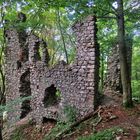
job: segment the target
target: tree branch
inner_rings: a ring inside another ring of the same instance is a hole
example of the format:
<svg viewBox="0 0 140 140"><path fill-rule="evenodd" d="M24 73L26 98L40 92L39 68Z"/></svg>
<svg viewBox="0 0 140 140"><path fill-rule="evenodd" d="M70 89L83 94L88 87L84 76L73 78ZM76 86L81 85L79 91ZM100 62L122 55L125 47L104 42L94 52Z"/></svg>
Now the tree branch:
<svg viewBox="0 0 140 140"><path fill-rule="evenodd" d="M110 16L97 16L97 18L105 18L106 19L107 18L112 19L116 19L116 17Z"/></svg>

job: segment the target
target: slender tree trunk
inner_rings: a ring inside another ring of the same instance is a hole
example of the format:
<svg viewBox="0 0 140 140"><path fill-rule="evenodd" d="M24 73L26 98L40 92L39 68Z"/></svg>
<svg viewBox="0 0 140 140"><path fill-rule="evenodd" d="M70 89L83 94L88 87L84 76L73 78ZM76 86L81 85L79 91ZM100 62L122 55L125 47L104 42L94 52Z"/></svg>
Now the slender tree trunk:
<svg viewBox="0 0 140 140"><path fill-rule="evenodd" d="M102 51L101 62L101 88L103 94L104 82L104 55Z"/></svg>
<svg viewBox="0 0 140 140"><path fill-rule="evenodd" d="M1 80L2 84L1 82L2 86L0 88L1 88L0 97L0 104L4 104L5 102L4 103L5 98L5 94L4 96L5 90L5 76L2 69L1 70L1 65L0 67L0 74L2 81Z"/></svg>
<svg viewBox="0 0 140 140"><path fill-rule="evenodd" d="M67 50L66 47L65 39L64 36L62 26L61 26L60 13L59 8L58 10L58 14L57 12L58 20L58 25L60 29L60 32L63 44L64 48L64 49L66 60L67 65L69 63Z"/></svg>
<svg viewBox="0 0 140 140"><path fill-rule="evenodd" d="M123 105L126 107L128 107L132 106L132 94L131 83L131 79L129 73L129 67L127 63L127 56L125 42L125 30L124 21L123 4L123 0L117 0L118 8L118 15L117 19L118 29L118 39L119 49L120 61L121 75L121 79L123 90Z"/></svg>
<svg viewBox="0 0 140 140"><path fill-rule="evenodd" d="M2 67L3 63L3 56L5 44L5 37L4 32L5 28L2 28L3 32L3 37L4 41L2 45L1 43L2 48L0 56L0 69L1 83L2 81L0 88L0 105L6 104L5 103L5 93L4 95L5 91L5 78L4 71ZM4 24L4 17L5 15L3 7L4 9L4 3L3 1L1 7L0 11L1 21L0 21L3 26ZM2 115L0 118L0 140L3 140L2 134L3 120Z"/></svg>

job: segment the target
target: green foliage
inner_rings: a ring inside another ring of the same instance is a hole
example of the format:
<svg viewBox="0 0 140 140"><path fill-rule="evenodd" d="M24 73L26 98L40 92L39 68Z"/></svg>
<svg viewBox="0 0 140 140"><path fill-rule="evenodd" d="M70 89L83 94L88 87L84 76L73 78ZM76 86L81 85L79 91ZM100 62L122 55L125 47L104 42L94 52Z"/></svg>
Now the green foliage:
<svg viewBox="0 0 140 140"><path fill-rule="evenodd" d="M17 128L13 133L11 137L11 140L24 140L25 139L22 131L23 129L23 127L19 128Z"/></svg>
<svg viewBox="0 0 140 140"><path fill-rule="evenodd" d="M25 135L23 129L24 131L24 129L29 127L29 124L25 124L21 126L16 128L12 133L11 138L10 136L11 140L26 140L26 133Z"/></svg>
<svg viewBox="0 0 140 140"><path fill-rule="evenodd" d="M140 140L140 129L139 127L139 131L137 135L137 139L135 140Z"/></svg>
<svg viewBox="0 0 140 140"><path fill-rule="evenodd" d="M138 80L139 81L135 80L132 80L132 84L133 94L134 97L140 97L140 90L139 92L140 86L140 81Z"/></svg>
<svg viewBox="0 0 140 140"><path fill-rule="evenodd" d="M56 92L56 96L61 99L61 94L60 90L57 90Z"/></svg>
<svg viewBox="0 0 140 140"><path fill-rule="evenodd" d="M140 48L138 46L139 42L140 43L137 37L135 37L134 40L133 54L132 59L132 85L133 97L139 99L140 99L140 90L139 92L140 86L140 68L139 66L140 62L140 58L139 60L140 56Z"/></svg>
<svg viewBox="0 0 140 140"><path fill-rule="evenodd" d="M56 138L56 135L65 129L69 127L69 126L68 122L66 125L66 123L58 122L54 128L52 129L50 133L45 136L44 140L50 140L54 138L55 136Z"/></svg>
<svg viewBox="0 0 140 140"><path fill-rule="evenodd" d="M75 121L76 119L76 112L77 114L76 108L68 105L69 106L65 106L64 109L64 113L66 116L67 121L70 122L70 123Z"/></svg>
<svg viewBox="0 0 140 140"><path fill-rule="evenodd" d="M15 106L26 100L30 100L31 98L31 96L27 96L29 97L18 98L14 100L9 102L5 105L0 105L0 116L2 116L4 111L10 112L17 111L16 109L15 111Z"/></svg>
<svg viewBox="0 0 140 140"><path fill-rule="evenodd" d="M63 123L65 122L58 121L56 125L51 131L50 133L45 136L44 140L50 140L57 136L57 134L58 134L64 130L68 128L70 127L68 126L72 125L70 124L76 120L76 109L75 108L70 106L66 106L64 109L64 112L66 116L67 122Z"/></svg>
<svg viewBox="0 0 140 140"><path fill-rule="evenodd" d="M97 133L86 137L82 137L77 140L111 140L115 139L116 134L115 136L115 134L119 133L120 131L124 131L120 128L110 128L112 129L108 129Z"/></svg>

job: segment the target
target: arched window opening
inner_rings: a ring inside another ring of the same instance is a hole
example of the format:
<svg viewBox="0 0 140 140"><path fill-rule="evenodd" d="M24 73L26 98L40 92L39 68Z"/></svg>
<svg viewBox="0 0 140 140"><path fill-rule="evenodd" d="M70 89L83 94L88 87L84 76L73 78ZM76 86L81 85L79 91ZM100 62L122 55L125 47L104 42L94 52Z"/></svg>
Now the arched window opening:
<svg viewBox="0 0 140 140"><path fill-rule="evenodd" d="M43 118L43 122L42 120L43 125L45 123L50 123L55 125L57 122L55 119L51 119L44 117Z"/></svg>
<svg viewBox="0 0 140 140"><path fill-rule="evenodd" d="M45 109L46 108L52 106L54 106L58 104L59 104L59 103L61 99L61 92L53 85L49 86L51 87L46 88L44 97L43 101Z"/></svg>

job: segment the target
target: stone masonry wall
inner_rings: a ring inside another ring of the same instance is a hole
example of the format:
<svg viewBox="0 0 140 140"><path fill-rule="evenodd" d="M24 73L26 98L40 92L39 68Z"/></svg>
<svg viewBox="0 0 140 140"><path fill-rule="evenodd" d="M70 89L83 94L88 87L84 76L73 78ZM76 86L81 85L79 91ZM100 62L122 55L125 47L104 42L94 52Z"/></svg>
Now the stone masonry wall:
<svg viewBox="0 0 140 140"><path fill-rule="evenodd" d="M43 45L42 49L43 54L42 57L39 53L39 48L44 44L37 36L33 35L28 36L21 44L19 38L21 37L17 31L13 29L6 32L7 36L8 42L6 54L6 81L7 85L6 92L6 99L7 103L18 98L22 95L31 95L32 97L28 103L31 117L35 120L37 124L41 124L44 116L44 118L62 119L65 120L64 108L70 106L77 110L77 118L82 117L91 112L95 109L98 94L99 68L99 46L97 42L96 32L97 32L96 24L96 20L95 16L90 16L85 19L76 23L73 27L75 33L77 38L77 55L75 61L72 65L68 65L63 61L52 67L48 67L49 58L47 49ZM10 121L14 122L16 117L24 117L29 113L26 109L26 115L22 113L23 103L18 104L13 106L15 112L9 112L8 115L9 123ZM45 96L50 97L55 100L56 90L60 92L59 98L53 104L46 107L44 101ZM24 46L23 44L28 44L28 48L29 49L22 49L27 54L27 50L29 54L24 57L29 59L25 59L22 62L17 56L21 49L21 45ZM31 86L27 86L28 90L26 92L23 90L19 90L23 81ZM21 76L26 73L29 75L21 82Z"/></svg>
<svg viewBox="0 0 140 140"><path fill-rule="evenodd" d="M26 61L27 63L27 59L23 59L26 57L26 52L22 52L24 55L21 60L21 48L24 51L24 45L20 43L20 41L23 42L21 37L19 40L19 33L14 29L10 29L8 30L7 30L5 34L6 34L7 41L6 54L6 62L5 69L6 87L6 102L9 107L10 111L8 113L8 118L9 122L14 122L18 120L20 118L22 110L21 111L21 107L22 103L19 101L20 97L21 96L27 92L25 90L22 94L20 88L22 86L20 80L23 74L27 72L25 71L29 71L29 66L25 63ZM24 88L27 90L28 87ZM23 60L25 62L24 63L22 62ZM26 66L22 66L24 64ZM22 67L21 69L21 65ZM25 43L25 40L24 41Z"/></svg>
<svg viewBox="0 0 140 140"><path fill-rule="evenodd" d="M108 89L112 90L112 92L115 92L122 93L121 75L120 68L119 52L119 48L117 44L116 46L112 48L110 55L108 58L107 69L106 79L105 82L105 87L104 85L105 90L109 90ZM130 40L126 40L126 44L127 52L126 50L127 56L127 62L130 70L129 75L131 75L131 65L132 59L131 61L132 57L132 40L128 39Z"/></svg>

